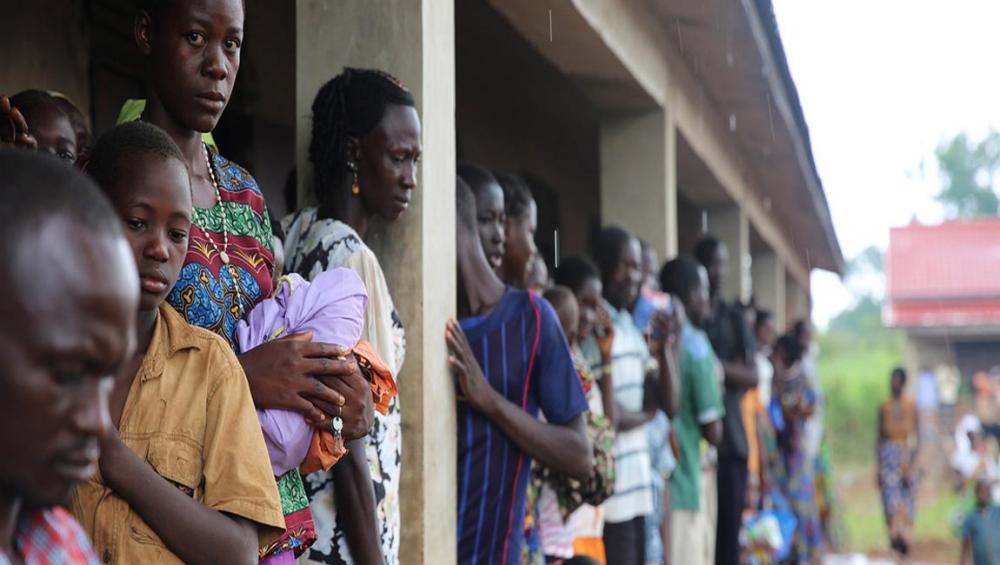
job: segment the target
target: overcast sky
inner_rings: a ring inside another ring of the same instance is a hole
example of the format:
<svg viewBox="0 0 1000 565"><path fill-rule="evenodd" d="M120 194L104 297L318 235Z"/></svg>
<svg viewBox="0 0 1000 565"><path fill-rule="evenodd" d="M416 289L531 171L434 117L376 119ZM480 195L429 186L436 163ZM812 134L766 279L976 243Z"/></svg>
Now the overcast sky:
<svg viewBox="0 0 1000 565"><path fill-rule="evenodd" d="M773 0L784 46L810 130L814 152L844 256L849 259L870 245L887 246L889 227L908 224L914 216L924 223L941 221L943 211L933 198L940 186L933 153L938 144L964 130L978 140L989 127L1000 127L1000 43L996 25L1000 20L1000 0ZM815 321L823 325L835 314L851 304L853 296L833 275L821 271L812 276Z"/></svg>

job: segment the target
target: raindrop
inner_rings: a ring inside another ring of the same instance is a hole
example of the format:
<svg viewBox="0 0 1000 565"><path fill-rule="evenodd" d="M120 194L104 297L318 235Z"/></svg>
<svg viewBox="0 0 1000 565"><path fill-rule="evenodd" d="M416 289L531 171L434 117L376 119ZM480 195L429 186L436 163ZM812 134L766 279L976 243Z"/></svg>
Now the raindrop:
<svg viewBox="0 0 1000 565"><path fill-rule="evenodd" d="M701 219L701 234L708 234L708 215L707 210L702 210Z"/></svg>
<svg viewBox="0 0 1000 565"><path fill-rule="evenodd" d="M731 51L728 48L725 57L726 62L727 66L732 67L734 66L735 62L734 57Z"/></svg>
<svg viewBox="0 0 1000 565"><path fill-rule="evenodd" d="M699 131L704 131L704 91L701 89L699 89Z"/></svg>
<svg viewBox="0 0 1000 565"><path fill-rule="evenodd" d="M736 117L735 113L730 113L729 116L729 128L731 132L735 132L736 130L737 124Z"/></svg>
<svg viewBox="0 0 1000 565"><path fill-rule="evenodd" d="M558 268L560 261L559 236L559 232L558 228L556 228L553 235L554 241L554 268Z"/></svg>
<svg viewBox="0 0 1000 565"><path fill-rule="evenodd" d="M675 18L675 24L678 41L679 45L679 49L682 55L684 52L684 45L681 30L679 18Z"/></svg>
<svg viewBox="0 0 1000 565"><path fill-rule="evenodd" d="M763 203L764 208L766 212L770 212L772 204L770 197L765 197Z"/></svg>
<svg viewBox="0 0 1000 565"><path fill-rule="evenodd" d="M772 108L770 94L768 93L766 98L767 102L769 121L771 137L772 144L776 142L776 138L775 134Z"/></svg>
<svg viewBox="0 0 1000 565"><path fill-rule="evenodd" d="M552 10L550 9L548 10L549 26L549 37L550 43L553 42L553 31Z"/></svg>

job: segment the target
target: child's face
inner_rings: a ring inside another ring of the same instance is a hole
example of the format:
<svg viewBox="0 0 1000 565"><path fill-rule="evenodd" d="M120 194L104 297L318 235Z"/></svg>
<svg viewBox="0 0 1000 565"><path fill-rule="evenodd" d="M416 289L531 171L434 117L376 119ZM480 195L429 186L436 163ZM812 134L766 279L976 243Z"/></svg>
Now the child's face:
<svg viewBox="0 0 1000 565"><path fill-rule="evenodd" d="M569 343L574 344L577 339L577 333L579 326L580 315L578 305L574 296L570 295L566 299L561 301L556 309L563 331Z"/></svg>
<svg viewBox="0 0 1000 565"><path fill-rule="evenodd" d="M123 222L124 232L133 253L140 279L140 311L154 311L167 296L177 280L187 252L192 210L191 187L187 167L178 160L141 152L126 163L110 191L113 205Z"/></svg>
<svg viewBox="0 0 1000 565"><path fill-rule="evenodd" d="M976 499L978 507L983 508L989 505L992 499L992 495L990 483L985 480L979 480L976 485Z"/></svg>
<svg viewBox="0 0 1000 565"><path fill-rule="evenodd" d="M76 133L68 116L54 106L43 105L39 107L33 112L25 116L29 129L29 133L36 139L39 151L46 152L72 163L76 161L77 156Z"/></svg>
<svg viewBox="0 0 1000 565"><path fill-rule="evenodd" d="M602 281L597 277L591 277L586 280L581 287L579 292L576 297L578 302L579 318L578 332L574 332L582 339L592 334L597 323L602 293Z"/></svg>

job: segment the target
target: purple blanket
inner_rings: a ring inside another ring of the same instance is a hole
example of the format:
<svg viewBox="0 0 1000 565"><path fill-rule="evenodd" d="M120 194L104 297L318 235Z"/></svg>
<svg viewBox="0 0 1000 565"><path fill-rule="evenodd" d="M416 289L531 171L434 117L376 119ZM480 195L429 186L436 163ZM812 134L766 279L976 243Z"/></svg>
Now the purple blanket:
<svg viewBox="0 0 1000 565"><path fill-rule="evenodd" d="M311 283L294 273L279 280L279 287L274 297L261 302L238 324L236 335L241 351L247 351L264 343L289 335L312 331L312 342L354 347L360 338L368 297L363 283L354 271L344 268L337 268L319 273ZM284 410L257 410L275 477L280 476L300 465L308 451L313 430L300 413Z"/></svg>

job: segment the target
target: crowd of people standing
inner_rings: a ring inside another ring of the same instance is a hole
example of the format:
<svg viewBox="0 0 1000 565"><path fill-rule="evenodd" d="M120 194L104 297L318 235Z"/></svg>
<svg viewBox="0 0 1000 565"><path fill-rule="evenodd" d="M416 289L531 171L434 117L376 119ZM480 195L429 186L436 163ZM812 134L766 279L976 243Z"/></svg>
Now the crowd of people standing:
<svg viewBox="0 0 1000 565"><path fill-rule="evenodd" d="M416 185L422 127L411 92L386 71L348 68L324 84L314 98L309 156L316 204L277 220L250 172L225 157L210 135L234 90L244 32L242 2L140 1L134 39L149 68L146 100L126 103L118 126L93 139L85 118L66 97L39 89L0 98L0 182L7 199L0 225L5 264L0 275L11 308L0 323L6 366L0 370L0 416L7 425L0 562L56 563L235 562L400 563L401 419L395 381L405 360L405 330L378 257L365 242L374 221L393 222L406 212ZM525 180L466 161L458 165L456 186L457 318L442 328L457 389L457 555L459 563L666 563L815 562L824 541L819 469L823 408L808 322L799 322L780 339L773 314L722 297L729 250L707 234L691 252L660 265L655 250L624 227L610 226L595 234L591 254L544 261L535 245L538 206Z"/></svg>

